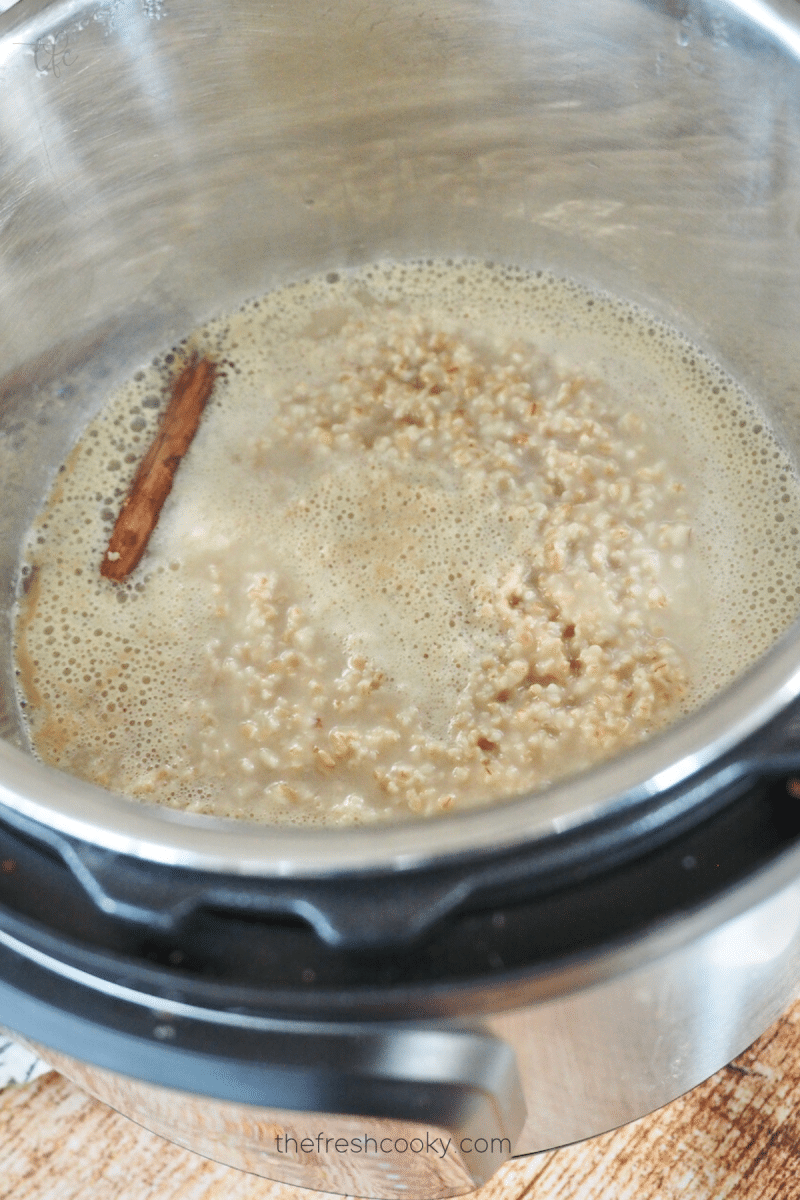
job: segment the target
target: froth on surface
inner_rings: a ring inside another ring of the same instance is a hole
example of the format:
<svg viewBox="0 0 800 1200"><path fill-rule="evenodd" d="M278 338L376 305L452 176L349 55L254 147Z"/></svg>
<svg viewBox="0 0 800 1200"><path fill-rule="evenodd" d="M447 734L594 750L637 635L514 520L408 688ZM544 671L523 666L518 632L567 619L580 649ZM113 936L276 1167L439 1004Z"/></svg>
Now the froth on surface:
<svg viewBox="0 0 800 1200"><path fill-rule="evenodd" d="M630 746L707 699L764 651L798 611L792 573L797 555L800 497L796 477L755 407L730 378L676 333L633 306L541 273L472 262L378 265L285 288L212 322L122 387L86 431L59 475L26 547L16 634L20 693L33 746L43 759L116 791L182 808L266 821L351 823L451 811L533 790ZM122 586L100 578L99 567L117 511L157 423L172 374L191 346L214 357L221 367L215 392L140 566Z"/></svg>

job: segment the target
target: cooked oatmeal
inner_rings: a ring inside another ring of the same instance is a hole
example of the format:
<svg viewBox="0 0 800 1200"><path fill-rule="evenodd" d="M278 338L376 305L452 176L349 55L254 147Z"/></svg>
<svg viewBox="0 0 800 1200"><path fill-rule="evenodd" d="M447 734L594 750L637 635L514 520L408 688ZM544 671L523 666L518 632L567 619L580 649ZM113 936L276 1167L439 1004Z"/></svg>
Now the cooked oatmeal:
<svg viewBox="0 0 800 1200"><path fill-rule="evenodd" d="M662 431L635 397L621 396L595 371L569 365L515 328L493 328L460 313L375 297L361 277L328 305L318 305L290 348L267 380L246 341L259 305L209 327L191 340L225 368L142 562L124 586L99 579L99 562L126 485L154 430L167 376L189 347L158 361L114 400L85 432L40 519L28 551L28 588L18 623L18 653L31 741L43 759L113 790L190 810L265 821L364 822L453 811L534 790L640 742L698 702L706 683L688 622L702 578L689 481L661 450ZM95 490L99 467L114 484Z"/></svg>

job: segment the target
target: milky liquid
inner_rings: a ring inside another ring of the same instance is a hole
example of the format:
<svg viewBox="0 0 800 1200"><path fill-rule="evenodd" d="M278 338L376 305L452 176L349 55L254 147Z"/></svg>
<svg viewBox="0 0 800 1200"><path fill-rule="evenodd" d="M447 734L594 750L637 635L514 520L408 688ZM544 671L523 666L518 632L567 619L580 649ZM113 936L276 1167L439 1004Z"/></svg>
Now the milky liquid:
<svg viewBox="0 0 800 1200"><path fill-rule="evenodd" d="M211 323L115 393L75 447L29 536L16 629L21 701L34 750L47 762L143 800L262 821L349 824L452 811L530 791L634 744L701 704L757 658L797 614L798 596L788 568L797 556L800 490L789 463L752 402L727 375L675 332L635 307L543 273L468 263L377 264L282 289ZM190 346L221 364L215 390L139 568L121 586L101 578L99 568L121 501L155 430L177 365Z"/></svg>

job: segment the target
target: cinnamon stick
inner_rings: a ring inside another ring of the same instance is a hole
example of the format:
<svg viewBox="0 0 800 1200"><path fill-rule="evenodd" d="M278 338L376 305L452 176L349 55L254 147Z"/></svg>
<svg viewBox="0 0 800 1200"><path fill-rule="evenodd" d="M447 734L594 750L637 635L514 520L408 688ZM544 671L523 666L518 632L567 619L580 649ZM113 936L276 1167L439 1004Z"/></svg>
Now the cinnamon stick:
<svg viewBox="0 0 800 1200"><path fill-rule="evenodd" d="M201 360L196 352L173 381L170 398L158 432L140 464L118 517L100 568L101 576L120 583L133 571L143 556L165 501L171 490L177 469L197 430L206 404L212 392L217 372L217 365L204 356Z"/></svg>

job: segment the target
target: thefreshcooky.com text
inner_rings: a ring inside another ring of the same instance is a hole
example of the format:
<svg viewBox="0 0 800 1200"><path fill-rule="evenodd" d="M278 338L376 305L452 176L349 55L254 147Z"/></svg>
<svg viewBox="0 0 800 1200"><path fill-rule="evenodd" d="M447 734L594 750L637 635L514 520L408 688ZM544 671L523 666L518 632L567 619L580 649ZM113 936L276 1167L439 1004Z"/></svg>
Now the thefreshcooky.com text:
<svg viewBox="0 0 800 1200"><path fill-rule="evenodd" d="M331 1137L319 1132L315 1137L301 1137L299 1140L290 1134L277 1135L276 1140L277 1151L282 1154L301 1153L330 1153L332 1147L337 1154L408 1154L432 1154L443 1159L453 1143L453 1138L432 1137L393 1138L387 1137L377 1138L368 1134L358 1137ZM511 1144L508 1138L476 1138L464 1137L456 1142L456 1147L463 1153L511 1153Z"/></svg>

